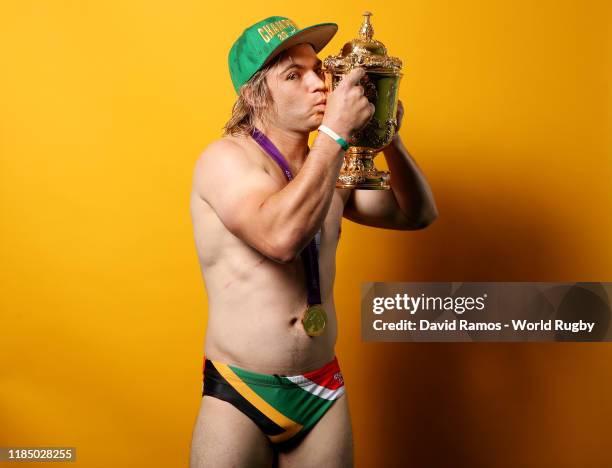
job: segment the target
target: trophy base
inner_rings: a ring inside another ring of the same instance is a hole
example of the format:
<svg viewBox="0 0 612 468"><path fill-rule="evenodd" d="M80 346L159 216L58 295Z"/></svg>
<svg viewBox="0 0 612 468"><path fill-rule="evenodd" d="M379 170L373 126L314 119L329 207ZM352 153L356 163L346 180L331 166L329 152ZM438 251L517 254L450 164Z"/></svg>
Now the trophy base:
<svg viewBox="0 0 612 468"><path fill-rule="evenodd" d="M361 182L356 182L352 183L348 182L341 182L339 179L336 183L337 188L349 189L368 190L390 190L391 188L389 180L390 180L390 176L389 172L379 171L380 177L365 180Z"/></svg>
<svg viewBox="0 0 612 468"><path fill-rule="evenodd" d="M378 171L375 166L373 160L378 152L368 149L352 147L345 153L343 165L336 183L337 188L365 190L390 190L390 173L386 171Z"/></svg>

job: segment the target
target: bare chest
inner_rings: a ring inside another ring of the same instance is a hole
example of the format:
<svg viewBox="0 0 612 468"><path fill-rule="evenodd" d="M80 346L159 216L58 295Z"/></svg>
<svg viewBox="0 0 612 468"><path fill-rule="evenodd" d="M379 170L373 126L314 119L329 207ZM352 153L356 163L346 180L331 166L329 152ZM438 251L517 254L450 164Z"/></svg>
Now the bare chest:
<svg viewBox="0 0 612 468"><path fill-rule="evenodd" d="M334 255L342 232L342 219L344 208L344 199L340 189L336 189L332 198L329 209L320 228L320 256L329 255Z"/></svg>

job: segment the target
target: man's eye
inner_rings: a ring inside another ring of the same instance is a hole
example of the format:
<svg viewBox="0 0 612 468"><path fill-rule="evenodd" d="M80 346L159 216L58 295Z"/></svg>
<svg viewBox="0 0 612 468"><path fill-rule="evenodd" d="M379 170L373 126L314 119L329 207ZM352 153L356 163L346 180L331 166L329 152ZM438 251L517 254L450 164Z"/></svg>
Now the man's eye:
<svg viewBox="0 0 612 468"><path fill-rule="evenodd" d="M298 78L296 77L298 77L296 73L290 73L287 77L288 80L294 80Z"/></svg>

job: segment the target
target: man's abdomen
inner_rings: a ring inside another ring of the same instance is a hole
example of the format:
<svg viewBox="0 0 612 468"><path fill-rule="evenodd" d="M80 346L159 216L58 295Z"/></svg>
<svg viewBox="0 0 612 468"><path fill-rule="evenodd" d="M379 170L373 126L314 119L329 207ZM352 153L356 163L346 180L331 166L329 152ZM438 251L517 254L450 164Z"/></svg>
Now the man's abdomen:
<svg viewBox="0 0 612 468"><path fill-rule="evenodd" d="M318 368L333 358L337 332L335 312L327 308L328 320L324 333L320 336L314 337L308 336L305 332L300 318L296 317L289 320L274 311L253 311L249 309L241 312L218 310L209 312L209 320L205 338L205 353L206 357L261 373L290 375ZM218 317L226 318L231 315L231 320L218 319ZM244 317L247 314L254 314L251 318Z"/></svg>

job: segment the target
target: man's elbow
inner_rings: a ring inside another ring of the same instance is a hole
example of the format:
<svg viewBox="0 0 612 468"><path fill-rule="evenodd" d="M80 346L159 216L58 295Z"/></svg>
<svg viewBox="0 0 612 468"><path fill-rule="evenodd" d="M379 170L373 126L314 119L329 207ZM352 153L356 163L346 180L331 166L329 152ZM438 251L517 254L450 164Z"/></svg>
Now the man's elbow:
<svg viewBox="0 0 612 468"><path fill-rule="evenodd" d="M269 257L276 262L282 264L288 264L293 262L297 257L297 256L293 251L285 250L287 251L282 251L276 252L273 256Z"/></svg>
<svg viewBox="0 0 612 468"><path fill-rule="evenodd" d="M268 256L277 263L286 264L291 263L301 254L300 242L298 236L287 234L277 240L272 248L270 253Z"/></svg>
<svg viewBox="0 0 612 468"><path fill-rule="evenodd" d="M403 230L420 230L424 229L432 224L438 217L438 212L436 208L434 208L426 213L416 218L412 219L406 219L400 228Z"/></svg>
<svg viewBox="0 0 612 468"><path fill-rule="evenodd" d="M265 255L276 263L287 264L292 262L295 260L296 256L292 250L279 246L272 249Z"/></svg>

